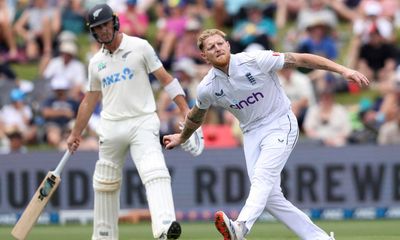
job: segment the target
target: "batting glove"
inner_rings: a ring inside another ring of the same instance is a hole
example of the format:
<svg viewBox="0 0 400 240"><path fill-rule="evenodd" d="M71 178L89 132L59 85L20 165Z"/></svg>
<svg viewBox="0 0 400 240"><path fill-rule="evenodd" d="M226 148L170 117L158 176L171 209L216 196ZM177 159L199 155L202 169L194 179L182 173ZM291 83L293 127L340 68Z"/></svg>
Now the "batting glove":
<svg viewBox="0 0 400 240"><path fill-rule="evenodd" d="M191 136L187 141L181 144L182 149L185 151L190 152L193 156L197 156L201 154L204 149L204 141L203 132L201 127L199 127Z"/></svg>

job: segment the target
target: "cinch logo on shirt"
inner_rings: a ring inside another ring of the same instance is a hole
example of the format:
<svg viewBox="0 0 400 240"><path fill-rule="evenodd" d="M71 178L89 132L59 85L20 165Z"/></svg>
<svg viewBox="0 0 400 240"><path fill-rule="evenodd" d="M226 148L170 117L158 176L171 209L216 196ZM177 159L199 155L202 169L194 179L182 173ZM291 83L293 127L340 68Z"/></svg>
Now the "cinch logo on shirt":
<svg viewBox="0 0 400 240"><path fill-rule="evenodd" d="M251 93L253 94L249 96L243 100L241 100L237 103L233 102L236 104L231 104L230 107L234 109L242 109L259 101L259 99L265 98L264 97L264 96L261 92L257 92L255 93Z"/></svg>
<svg viewBox="0 0 400 240"><path fill-rule="evenodd" d="M102 87L104 88L121 81L128 80L132 80L134 75L133 69L125 68L122 70L122 73L115 73L102 79Z"/></svg>

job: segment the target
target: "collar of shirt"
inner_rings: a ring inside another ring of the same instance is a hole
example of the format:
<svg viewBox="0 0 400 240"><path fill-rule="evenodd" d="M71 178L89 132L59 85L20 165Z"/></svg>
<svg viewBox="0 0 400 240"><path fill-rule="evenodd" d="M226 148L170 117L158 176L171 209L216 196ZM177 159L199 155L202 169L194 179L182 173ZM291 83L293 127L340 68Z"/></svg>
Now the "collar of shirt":
<svg viewBox="0 0 400 240"><path fill-rule="evenodd" d="M120 44L116 50L111 54L114 54L114 56L117 52L122 51L125 47L126 49L127 43L127 38L128 36L124 33L122 33L122 39ZM109 51L104 47L104 43L102 47L102 52L105 53L105 51L108 55L109 53Z"/></svg>
<svg viewBox="0 0 400 240"><path fill-rule="evenodd" d="M237 64L236 57L236 55L235 54L231 54L229 63L228 74L224 73L223 71L215 67L213 67L214 78L218 77L227 78L227 77L230 78L235 73Z"/></svg>

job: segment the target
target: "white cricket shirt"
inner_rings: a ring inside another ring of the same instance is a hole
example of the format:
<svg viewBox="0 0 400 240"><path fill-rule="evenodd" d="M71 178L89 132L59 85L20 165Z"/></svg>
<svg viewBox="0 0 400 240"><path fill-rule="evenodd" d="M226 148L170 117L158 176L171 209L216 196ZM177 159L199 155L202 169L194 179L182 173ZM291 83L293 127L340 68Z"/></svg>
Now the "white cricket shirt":
<svg viewBox="0 0 400 240"><path fill-rule="evenodd" d="M152 89L150 83L148 74L162 67L162 64L151 45L146 40L130 36L123 34L122 42L117 50L111 54L105 49L100 49L89 62L89 79L87 91L102 91L102 102L103 108L100 116L109 120L118 120L125 119L156 112L156 107Z"/></svg>
<svg viewBox="0 0 400 240"><path fill-rule="evenodd" d="M241 129L245 132L253 129L261 125L268 124L274 120L288 113L290 109L290 101L287 97L279 81L276 71L282 69L284 62L284 54L268 51L256 51L247 53L232 54L230 59L228 75L213 66L200 83L197 89L197 98L196 105L201 109L206 109L213 105L220 106L229 111L239 120Z"/></svg>

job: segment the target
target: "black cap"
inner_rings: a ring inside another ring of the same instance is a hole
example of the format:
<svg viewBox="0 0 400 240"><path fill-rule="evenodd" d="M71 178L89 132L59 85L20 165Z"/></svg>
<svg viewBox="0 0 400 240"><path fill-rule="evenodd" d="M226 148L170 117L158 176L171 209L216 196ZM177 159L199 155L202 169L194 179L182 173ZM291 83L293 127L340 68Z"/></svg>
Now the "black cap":
<svg viewBox="0 0 400 240"><path fill-rule="evenodd" d="M98 4L89 10L87 18L87 25L91 28L95 27L111 20L113 20L114 16L114 13L110 6L106 4Z"/></svg>

